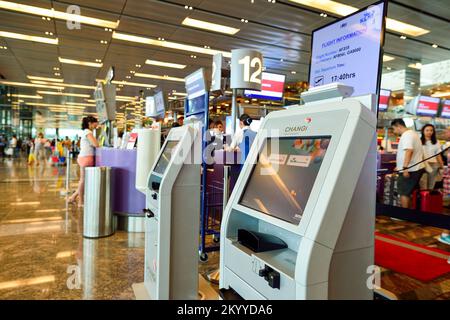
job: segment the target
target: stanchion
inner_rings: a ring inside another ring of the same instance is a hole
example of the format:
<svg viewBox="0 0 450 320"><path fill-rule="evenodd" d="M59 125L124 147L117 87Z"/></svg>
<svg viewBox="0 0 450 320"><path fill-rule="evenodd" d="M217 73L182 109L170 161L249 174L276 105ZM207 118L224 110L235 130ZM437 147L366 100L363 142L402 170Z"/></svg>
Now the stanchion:
<svg viewBox="0 0 450 320"><path fill-rule="evenodd" d="M70 155L70 151L71 150L67 149L66 158L66 174L65 189L60 191L61 196L67 196L69 193L70 195L70 178L71 164Z"/></svg>

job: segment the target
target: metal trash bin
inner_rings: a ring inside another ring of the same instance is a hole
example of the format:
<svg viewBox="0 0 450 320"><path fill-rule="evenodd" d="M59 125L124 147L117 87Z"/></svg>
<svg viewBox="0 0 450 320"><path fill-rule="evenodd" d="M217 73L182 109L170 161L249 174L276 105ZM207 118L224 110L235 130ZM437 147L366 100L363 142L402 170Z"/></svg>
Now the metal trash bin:
<svg viewBox="0 0 450 320"><path fill-rule="evenodd" d="M109 167L85 167L85 182L84 205L83 230L83 236L86 238L98 238L111 236L116 231L116 220L112 210L112 202L111 189L113 181L112 180L112 175L113 169Z"/></svg>

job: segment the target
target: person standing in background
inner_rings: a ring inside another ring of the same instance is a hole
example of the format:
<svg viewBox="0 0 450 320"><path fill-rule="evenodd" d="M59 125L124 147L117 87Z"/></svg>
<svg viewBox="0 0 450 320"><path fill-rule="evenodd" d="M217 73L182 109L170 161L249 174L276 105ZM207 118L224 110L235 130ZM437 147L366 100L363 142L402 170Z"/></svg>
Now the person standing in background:
<svg viewBox="0 0 450 320"><path fill-rule="evenodd" d="M4 153L6 145L6 140L4 136L2 135L0 135L0 157L4 158Z"/></svg>
<svg viewBox="0 0 450 320"><path fill-rule="evenodd" d="M399 146L398 144L396 171L399 171L399 175L397 185L398 193L400 196L401 207L406 208L410 208L411 204L411 195L418 186L424 171L425 164L420 162L424 159L424 153L421 141L418 135L414 131L407 128L403 119L394 119L391 124L396 134L400 136Z"/></svg>
<svg viewBox="0 0 450 320"><path fill-rule="evenodd" d="M428 124L422 127L422 131L421 140L424 152L424 158L426 159L434 157L426 161L430 168L422 178L420 182L421 189L433 190L439 173L439 170L444 168L444 165L442 157L440 154L442 150L441 151L441 146L437 140L435 128L432 124Z"/></svg>
<svg viewBox="0 0 450 320"><path fill-rule="evenodd" d="M45 165L46 160L45 149L45 145L48 141L48 140L44 138L44 136L42 132L40 132L35 139L34 147L34 151L36 163L36 167L40 165L40 161L43 160Z"/></svg>
<svg viewBox="0 0 450 320"><path fill-rule="evenodd" d="M9 149L10 147L13 151L13 157L16 158L18 157L18 151L17 144L18 142L17 137L14 133L9 143Z"/></svg>
<svg viewBox="0 0 450 320"><path fill-rule="evenodd" d="M69 203L75 203L78 197L78 207L82 207L84 204L84 192L85 172L85 168L94 166L95 162L95 148L99 147L99 144L93 134L93 130L97 128L98 124L98 120L94 116L89 116L82 119L82 128L83 132L81 137L80 146L80 153L78 157L77 161L80 167L80 178L76 192L68 199Z"/></svg>

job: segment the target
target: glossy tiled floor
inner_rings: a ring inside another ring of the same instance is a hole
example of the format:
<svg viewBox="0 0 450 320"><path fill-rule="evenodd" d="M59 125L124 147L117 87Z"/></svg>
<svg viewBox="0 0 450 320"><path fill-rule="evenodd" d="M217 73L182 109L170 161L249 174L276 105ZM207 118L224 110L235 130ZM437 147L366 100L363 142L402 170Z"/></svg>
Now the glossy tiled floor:
<svg viewBox="0 0 450 320"><path fill-rule="evenodd" d="M28 167L24 160L0 160L0 299L134 299L132 284L143 281L144 257L144 234L119 232L110 238L91 240L82 238L82 211L74 206L67 205L64 197L59 194L64 185L65 167ZM76 182L76 167L73 171L73 187Z"/></svg>

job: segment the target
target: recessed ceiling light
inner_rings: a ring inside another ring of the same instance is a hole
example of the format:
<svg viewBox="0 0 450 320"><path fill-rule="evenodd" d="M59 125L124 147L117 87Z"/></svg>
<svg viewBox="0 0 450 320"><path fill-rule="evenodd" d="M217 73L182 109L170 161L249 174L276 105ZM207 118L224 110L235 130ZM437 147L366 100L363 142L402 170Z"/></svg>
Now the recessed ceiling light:
<svg viewBox="0 0 450 320"><path fill-rule="evenodd" d="M386 69L390 71L391 70L393 69L390 67L386 67Z"/></svg>
<svg viewBox="0 0 450 320"><path fill-rule="evenodd" d="M101 63L96 63L84 61L69 59L59 57L59 62L67 64L72 64L84 66L95 67L100 68L104 65Z"/></svg>
<svg viewBox="0 0 450 320"><path fill-rule="evenodd" d="M183 20L182 24L188 26L201 29L232 35L233 35L240 31L240 29L227 26L210 22L200 20L187 17Z"/></svg>
<svg viewBox="0 0 450 320"><path fill-rule="evenodd" d="M58 19L90 25L115 29L119 26L119 21L109 21L85 16L78 14L73 14L65 12L52 9L46 9L41 7L25 5L7 1L0 1L0 9L2 9L25 13L35 15L42 16L42 19L49 21L53 18Z"/></svg>
<svg viewBox="0 0 450 320"><path fill-rule="evenodd" d="M196 55L191 55L190 57L194 59L198 58L197 57Z"/></svg>
<svg viewBox="0 0 450 320"><path fill-rule="evenodd" d="M408 38L407 37L403 35L399 37L401 38L400 39L404 40Z"/></svg>
<svg viewBox="0 0 450 320"><path fill-rule="evenodd" d="M148 74L140 73L136 73L135 76L138 77L148 78L155 79L173 81L182 82L186 81L183 78L171 77L167 75L162 75L164 76L158 75Z"/></svg>
<svg viewBox="0 0 450 320"><path fill-rule="evenodd" d="M410 68L417 69L421 69L423 65L419 62L415 63L412 63L407 66Z"/></svg>
<svg viewBox="0 0 450 320"><path fill-rule="evenodd" d="M47 88L63 90L65 88L60 85L62 84L52 83L43 84L41 83L24 83L20 82L4 81L0 81L0 84L11 86L23 87L42 88Z"/></svg>
<svg viewBox="0 0 450 320"><path fill-rule="evenodd" d="M291 74L296 74L298 72L295 71L291 71Z"/></svg>
<svg viewBox="0 0 450 320"><path fill-rule="evenodd" d="M141 68L141 65L139 64L134 65L138 68Z"/></svg>
<svg viewBox="0 0 450 320"><path fill-rule="evenodd" d="M193 10L193 7L191 6L185 5L185 9L188 10Z"/></svg>
<svg viewBox="0 0 450 320"><path fill-rule="evenodd" d="M58 67L54 67L53 69L54 71L58 71L61 69Z"/></svg>
<svg viewBox="0 0 450 320"><path fill-rule="evenodd" d="M0 46L0 49L7 50L7 47L5 46Z"/></svg>
<svg viewBox="0 0 450 320"><path fill-rule="evenodd" d="M127 79L131 79L131 76L126 76Z"/></svg>
<svg viewBox="0 0 450 320"><path fill-rule="evenodd" d="M43 43L57 45L58 43L58 39L56 38L50 38L35 36L26 35L22 34L4 31L0 31L0 37L29 41Z"/></svg>
<svg viewBox="0 0 450 320"><path fill-rule="evenodd" d="M127 86L141 87L148 88L154 88L158 87L156 85L141 83L132 82L122 81L112 81L113 84L116 84L124 86L124 85Z"/></svg>
<svg viewBox="0 0 450 320"><path fill-rule="evenodd" d="M97 59L94 61L101 63L103 61L101 59Z"/></svg>
<svg viewBox="0 0 450 320"><path fill-rule="evenodd" d="M204 49L206 48L191 45L187 45L179 43L167 41L161 41L143 37L120 33L113 31L113 37L114 39L132 42L146 44L151 45L173 49L204 54L213 55L218 53L222 53L225 58L231 58L231 53L229 52L211 49Z"/></svg>
<svg viewBox="0 0 450 320"><path fill-rule="evenodd" d="M391 56L384 54L383 57L383 62L386 62L394 60L395 58Z"/></svg>
<svg viewBox="0 0 450 320"><path fill-rule="evenodd" d="M106 44L109 43L105 40L101 40L100 43L102 44Z"/></svg>
<svg viewBox="0 0 450 320"><path fill-rule="evenodd" d="M248 23L248 20L246 19L241 19L241 22L246 23Z"/></svg>
<svg viewBox="0 0 450 320"><path fill-rule="evenodd" d="M43 97L38 95L31 95L15 94L8 94L8 96L20 98L33 99L43 99Z"/></svg>
<svg viewBox="0 0 450 320"><path fill-rule="evenodd" d="M437 44L433 44L432 47L434 48L438 48L438 45Z"/></svg>
<svg viewBox="0 0 450 320"><path fill-rule="evenodd" d="M147 59L145 63L149 65L153 65L158 66L172 68L178 69L182 69L186 68L186 65L179 64L166 62L154 60Z"/></svg>
<svg viewBox="0 0 450 320"><path fill-rule="evenodd" d="M91 96L88 94L83 94L69 93L50 91L37 91L38 94L47 95L63 96L76 97L81 97L88 98Z"/></svg>
<svg viewBox="0 0 450 320"><path fill-rule="evenodd" d="M158 37L158 40L161 41L165 41L165 39L161 37Z"/></svg>
<svg viewBox="0 0 450 320"><path fill-rule="evenodd" d="M340 16L346 16L355 12L359 10L357 8L331 0L324 1L310 0L289 0L292 2L298 3L298 4L329 12L336 14ZM386 20L386 28L390 30L412 36L419 36L430 32L429 30L425 29L406 23L394 19L388 18Z"/></svg>

